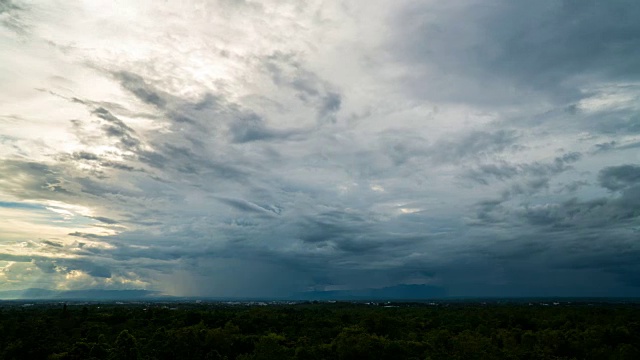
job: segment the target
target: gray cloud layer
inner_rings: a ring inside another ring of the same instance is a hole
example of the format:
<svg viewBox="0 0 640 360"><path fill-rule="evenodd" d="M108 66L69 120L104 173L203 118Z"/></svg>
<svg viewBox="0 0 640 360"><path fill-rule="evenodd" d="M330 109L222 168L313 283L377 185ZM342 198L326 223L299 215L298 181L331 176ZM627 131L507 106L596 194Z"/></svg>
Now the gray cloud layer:
<svg viewBox="0 0 640 360"><path fill-rule="evenodd" d="M138 24L123 32L130 19L104 9L28 7L17 2L0 2L0 45L8 50L0 61L32 71L24 80L2 73L15 87L0 91L0 102L13 105L0 115L0 209L14 224L0 227L0 277L8 288L147 288L172 294L230 296L284 296L302 291L377 288L402 284L427 284L441 287L450 295L604 295L639 296L640 167L635 152L638 142L638 48L640 7L631 1L545 1L529 2L491 1L370 3L366 9L353 0L336 7L313 0L296 5L219 2L196 9L173 3L159 9L126 8ZM91 34L98 29L112 42L106 45ZM77 28L57 26L64 19Z"/></svg>

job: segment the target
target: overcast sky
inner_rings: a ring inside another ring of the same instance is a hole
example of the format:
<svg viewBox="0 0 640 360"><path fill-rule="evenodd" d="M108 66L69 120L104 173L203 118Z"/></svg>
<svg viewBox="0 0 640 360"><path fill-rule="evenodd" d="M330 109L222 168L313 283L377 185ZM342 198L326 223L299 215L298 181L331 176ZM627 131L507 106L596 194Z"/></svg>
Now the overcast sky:
<svg viewBox="0 0 640 360"><path fill-rule="evenodd" d="M385 0L51 1L0 0L0 289L148 289L171 295L224 296L283 296L306 291L349 290L421 283L455 296L640 296L640 2L633 0L457 0L389 1Z"/></svg>

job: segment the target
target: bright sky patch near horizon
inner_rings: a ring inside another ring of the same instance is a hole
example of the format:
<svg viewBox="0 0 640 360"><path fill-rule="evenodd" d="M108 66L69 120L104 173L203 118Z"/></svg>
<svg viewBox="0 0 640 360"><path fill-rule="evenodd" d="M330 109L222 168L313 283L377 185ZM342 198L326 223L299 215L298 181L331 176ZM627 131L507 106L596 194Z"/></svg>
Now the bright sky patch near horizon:
<svg viewBox="0 0 640 360"><path fill-rule="evenodd" d="M171 295L222 296L287 296L305 291L350 290L412 284L438 288L453 296L640 296L640 21L640 3L633 1L558 0L358 1L40 1L0 0L0 291L39 288L59 290L104 289L147 289Z"/></svg>

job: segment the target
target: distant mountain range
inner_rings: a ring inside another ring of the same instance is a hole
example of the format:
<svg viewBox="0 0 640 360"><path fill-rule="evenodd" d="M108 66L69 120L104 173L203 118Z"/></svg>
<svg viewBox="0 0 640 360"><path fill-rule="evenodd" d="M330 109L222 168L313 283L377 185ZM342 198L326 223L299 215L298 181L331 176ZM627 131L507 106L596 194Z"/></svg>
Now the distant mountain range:
<svg viewBox="0 0 640 360"><path fill-rule="evenodd" d="M34 288L29 289L0 291L0 300L66 300L111 301L121 300L125 301L169 299L177 300L196 299L200 298L215 301L238 300L240 298L231 298L221 297L217 298L205 297L171 297L155 291L141 290L111 290L95 289L62 291ZM311 291L295 293L278 299L305 301L318 300L336 300L359 301L372 300L376 301L387 300L417 300L440 299L447 297L444 288L427 285L400 285L390 287L371 289L325 291ZM254 297L250 300L267 300ZM269 298L275 301L279 298Z"/></svg>
<svg viewBox="0 0 640 360"><path fill-rule="evenodd" d="M294 294L293 299L300 300L417 300L440 299L446 297L446 292L444 288L436 286L426 285L398 285L396 286L373 289L344 290L328 291L315 291L303 292Z"/></svg>
<svg viewBox="0 0 640 360"><path fill-rule="evenodd" d="M61 291L33 288L17 290L0 291L0 300L91 300L140 300L159 297L164 296L158 292L143 290L105 290L99 289L77 290Z"/></svg>

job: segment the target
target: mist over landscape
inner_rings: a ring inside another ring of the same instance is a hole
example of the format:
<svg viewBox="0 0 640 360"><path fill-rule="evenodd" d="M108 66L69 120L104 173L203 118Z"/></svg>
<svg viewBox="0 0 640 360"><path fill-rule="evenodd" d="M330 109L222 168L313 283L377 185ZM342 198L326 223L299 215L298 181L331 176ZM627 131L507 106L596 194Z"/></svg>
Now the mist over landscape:
<svg viewBox="0 0 640 360"><path fill-rule="evenodd" d="M0 0L0 299L82 297L100 299L160 297L319 299L502 297L639 297L640 291L640 1L555 0L287 1L216 0L208 1L64 1Z"/></svg>

